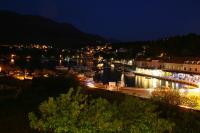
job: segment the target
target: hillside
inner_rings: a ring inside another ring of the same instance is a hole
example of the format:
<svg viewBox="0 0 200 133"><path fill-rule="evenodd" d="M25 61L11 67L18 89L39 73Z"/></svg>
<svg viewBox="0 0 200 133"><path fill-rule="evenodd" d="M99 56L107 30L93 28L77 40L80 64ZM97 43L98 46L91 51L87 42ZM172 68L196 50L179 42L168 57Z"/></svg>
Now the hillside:
<svg viewBox="0 0 200 133"><path fill-rule="evenodd" d="M181 56L186 57L184 56L189 56L193 57L200 56L200 36L196 34L190 33L190 34L174 36L160 39L152 41L145 41L131 42L127 42L117 43L113 45L116 48L124 47L128 49L129 49L130 53L132 53L134 57L138 52L143 52L145 47L145 57L157 57L162 53L166 53L168 57L169 56Z"/></svg>
<svg viewBox="0 0 200 133"><path fill-rule="evenodd" d="M21 15L16 13L4 11L0 11L0 43L14 43L19 42L23 43L36 42L46 42L52 44L56 44L57 47L68 47L73 46L78 47L84 45L90 44L94 44L97 41L105 41L102 37L85 33L76 28L72 25L68 23L58 23L50 19L43 17L39 16L27 15Z"/></svg>

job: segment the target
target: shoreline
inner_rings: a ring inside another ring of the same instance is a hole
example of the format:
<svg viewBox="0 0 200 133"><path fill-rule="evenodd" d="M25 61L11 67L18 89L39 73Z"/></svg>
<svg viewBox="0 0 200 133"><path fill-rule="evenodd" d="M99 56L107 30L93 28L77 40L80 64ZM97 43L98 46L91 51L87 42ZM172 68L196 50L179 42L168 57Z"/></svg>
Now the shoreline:
<svg viewBox="0 0 200 133"><path fill-rule="evenodd" d="M172 78L163 77L150 75L136 72L132 72L136 75L143 76L156 78L157 79L165 80L173 82L176 82L188 85L195 87L199 87L199 85L198 84L193 82L189 82L185 80L180 80Z"/></svg>

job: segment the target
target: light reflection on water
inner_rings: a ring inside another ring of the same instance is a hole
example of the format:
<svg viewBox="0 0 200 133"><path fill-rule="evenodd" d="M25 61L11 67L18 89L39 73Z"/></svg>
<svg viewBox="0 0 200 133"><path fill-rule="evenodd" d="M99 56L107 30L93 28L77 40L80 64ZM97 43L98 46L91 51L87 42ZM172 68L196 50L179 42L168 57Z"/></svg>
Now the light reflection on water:
<svg viewBox="0 0 200 133"><path fill-rule="evenodd" d="M174 89L178 89L185 88L189 85L185 85L180 83L168 81L158 79L149 77L135 75L134 77L129 77L125 76L124 80L125 84L125 86L129 87L146 88L152 88L169 87ZM97 73L94 78L94 80L100 81L104 83L105 84L112 81L113 82L120 82L121 76L121 71L120 73L115 71L105 71L105 70L101 73Z"/></svg>
<svg viewBox="0 0 200 133"><path fill-rule="evenodd" d="M167 81L154 78L147 77L141 76L137 76L133 77L135 78L135 83L133 84L134 86L132 87L147 88L152 88L169 87L175 89L180 89L185 87L186 85L174 82Z"/></svg>

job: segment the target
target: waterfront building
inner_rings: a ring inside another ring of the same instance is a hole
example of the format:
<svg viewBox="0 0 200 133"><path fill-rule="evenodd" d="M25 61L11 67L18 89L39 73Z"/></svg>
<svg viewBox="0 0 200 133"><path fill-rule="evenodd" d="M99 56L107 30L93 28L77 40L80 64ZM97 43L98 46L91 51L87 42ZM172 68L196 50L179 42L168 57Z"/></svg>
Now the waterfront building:
<svg viewBox="0 0 200 133"><path fill-rule="evenodd" d="M184 57L186 58L176 58L165 60L160 61L162 60L157 61L153 60L143 60L135 61L135 66L140 68L136 68L136 72L140 72L144 74L147 74L155 76L165 76L176 79L183 80L191 82L200 84L200 58L188 58ZM143 68L145 69L140 69ZM167 72L169 73L166 73Z"/></svg>
<svg viewBox="0 0 200 133"><path fill-rule="evenodd" d="M146 60L142 59L138 60L135 60L134 65L138 67L145 68L160 69L162 68L163 64L164 63L160 60L154 59L152 60L147 58Z"/></svg>
<svg viewBox="0 0 200 133"><path fill-rule="evenodd" d="M188 58L179 57L171 59L166 60L150 59L145 59L135 60L134 65L141 68L157 69L161 69L166 71L181 72L191 73L200 74L200 58Z"/></svg>

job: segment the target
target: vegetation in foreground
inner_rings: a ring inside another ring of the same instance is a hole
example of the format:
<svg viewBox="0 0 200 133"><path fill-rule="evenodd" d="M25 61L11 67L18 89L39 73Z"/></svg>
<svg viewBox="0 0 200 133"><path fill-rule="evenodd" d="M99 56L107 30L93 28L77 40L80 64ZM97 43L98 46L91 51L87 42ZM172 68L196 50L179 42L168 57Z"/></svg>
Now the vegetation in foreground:
<svg viewBox="0 0 200 133"><path fill-rule="evenodd" d="M112 103L107 100L103 98L98 98L90 100L87 95L83 94L79 91L75 92L71 88L67 94L62 94L56 98L50 98L46 101L42 102L39 107L39 114L29 113L30 125L32 128L36 129L41 132L46 132L65 133L63 132L72 133L91 133L120 132L127 133L132 132L137 133L142 133L147 132L152 133L171 132L174 125L173 123L169 121L159 117L159 113L155 112L156 106L147 101L144 101L130 96L126 96L124 100L120 104Z"/></svg>
<svg viewBox="0 0 200 133"><path fill-rule="evenodd" d="M79 82L69 75L65 76L61 76L44 78L43 77L39 78L36 78L31 81L26 80L22 81L16 79L10 78L5 78L1 77L0 80L1 87L0 88L0 132L3 133L34 133L37 132L30 128L29 123L28 116L28 112L32 111L37 109L39 104L50 96L52 97L57 96L61 93L67 92L66 88L74 87L79 86Z"/></svg>
<svg viewBox="0 0 200 133"><path fill-rule="evenodd" d="M199 112L200 104L200 98L199 96L184 94L180 94L179 91L168 88L157 88L152 94L152 102L157 105L158 105L158 111L161 111L160 117L168 119L174 122L176 126L173 127L173 132L176 133L190 133L188 132L195 133L199 133L200 131L200 110Z"/></svg>
<svg viewBox="0 0 200 133"><path fill-rule="evenodd" d="M34 111L35 114L39 119L41 115L38 111L38 105L49 97L55 97L59 96L59 94L68 92L68 88L72 87L77 89L78 82L71 77L67 76L68 77L51 77L47 78L35 79L31 82L23 81L19 81L18 80L19 84L14 82L10 83L4 85L3 92L5 94L9 93L6 98L0 99L0 132L5 133L34 133L39 131L34 130L29 127L28 112ZM140 101L147 102L154 106L155 110L152 112L160 112L155 114L157 114L159 119L164 119L171 122L175 124L172 128L172 133L200 133L200 111L190 110L186 109L175 106L162 101L138 99L137 97L135 101ZM89 96L86 98L90 101L100 98L105 99L111 104L116 104L116 106L121 105L123 100L127 99L126 95L120 93L107 91L99 89L85 89L82 93L86 94ZM140 112L142 116L144 109L140 109L145 106L133 105L127 102L126 106L126 110L127 114L123 114L126 118L128 120L130 112ZM19 93L14 93L13 99L9 92L13 92L13 88L7 88L8 84L11 87L16 87L18 91L20 89ZM123 108L119 110L125 109L125 107L119 106ZM117 117L117 119L122 118L122 117ZM128 108L131 107L136 107L137 108ZM4 81L0 83L5 83ZM7 99L10 97L12 99ZM8 81L11 82L11 80Z"/></svg>
<svg viewBox="0 0 200 133"><path fill-rule="evenodd" d="M152 100L154 101L158 101L163 103L172 105L179 106L192 109L196 110L200 110L200 96L199 96L192 94L188 94L180 93L178 90L174 90L174 89L167 87L163 87L165 88L156 88L152 93Z"/></svg>

